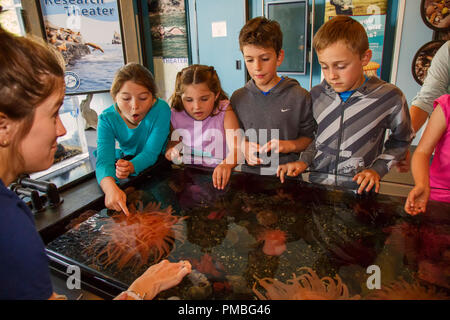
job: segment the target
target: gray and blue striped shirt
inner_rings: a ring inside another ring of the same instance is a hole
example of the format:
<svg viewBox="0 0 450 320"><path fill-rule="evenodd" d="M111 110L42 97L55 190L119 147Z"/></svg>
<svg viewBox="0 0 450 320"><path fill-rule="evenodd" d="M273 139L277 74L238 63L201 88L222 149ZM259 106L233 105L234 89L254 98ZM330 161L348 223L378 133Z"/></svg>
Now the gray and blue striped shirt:
<svg viewBox="0 0 450 320"><path fill-rule="evenodd" d="M407 103L404 94L396 86L381 80L376 77L371 77L344 102L329 84L325 80L310 91L313 103L313 114L318 126L317 133L314 140L310 145L300 156L300 160L310 165L310 171L314 171L336 175L352 176L365 169L374 169L382 178L395 162L403 159L414 136ZM389 137L385 139L387 129L391 131Z"/></svg>

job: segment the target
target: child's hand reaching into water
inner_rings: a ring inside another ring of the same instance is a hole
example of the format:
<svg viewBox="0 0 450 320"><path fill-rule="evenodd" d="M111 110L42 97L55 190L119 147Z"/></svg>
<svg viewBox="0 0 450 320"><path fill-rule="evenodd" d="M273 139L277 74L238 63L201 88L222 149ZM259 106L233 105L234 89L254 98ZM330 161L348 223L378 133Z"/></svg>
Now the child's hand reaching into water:
<svg viewBox="0 0 450 320"><path fill-rule="evenodd" d="M284 183L285 179L285 175L292 177L298 176L300 174L304 171L305 171L308 166L305 162L301 161L294 161L296 162L292 162L281 165L279 165L277 171L277 175L280 179L281 183Z"/></svg>
<svg viewBox="0 0 450 320"><path fill-rule="evenodd" d="M358 190L358 194L362 194L363 191L369 192L373 187L374 185L375 187L375 192L377 193L379 192L380 182L380 178L379 174L375 171L371 169L367 169L360 172L354 176L352 180L356 182L359 186Z"/></svg>
<svg viewBox="0 0 450 320"><path fill-rule="evenodd" d="M229 164L221 163L214 170L212 178L214 187L220 190L223 190L227 184L229 180L232 170L234 166Z"/></svg>
<svg viewBox="0 0 450 320"><path fill-rule="evenodd" d="M425 213L427 204L429 198L430 192L430 188L418 185L409 192L404 208L407 213L411 215L415 215L419 213Z"/></svg>
<svg viewBox="0 0 450 320"><path fill-rule="evenodd" d="M119 212L123 211L128 217L130 214L126 205L126 196L125 192L120 189L116 184L114 178L110 177L106 177L100 182L101 187L105 194L105 207L109 209L114 210Z"/></svg>
<svg viewBox="0 0 450 320"><path fill-rule="evenodd" d="M132 162L126 160L120 159L116 162L116 177L119 179L123 179L128 178L129 175L135 172L134 167L134 166Z"/></svg>

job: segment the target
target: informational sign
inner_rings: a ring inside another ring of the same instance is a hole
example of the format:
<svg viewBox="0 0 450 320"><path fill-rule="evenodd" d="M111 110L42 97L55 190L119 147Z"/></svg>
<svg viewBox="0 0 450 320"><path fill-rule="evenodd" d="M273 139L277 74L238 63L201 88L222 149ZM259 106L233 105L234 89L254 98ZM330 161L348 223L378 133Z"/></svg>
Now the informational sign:
<svg viewBox="0 0 450 320"><path fill-rule="evenodd" d="M154 73L159 92L158 93L160 97L168 102L174 91L177 73L187 66L189 61L188 44L188 36L186 22L186 16L185 1L159 0L148 0L149 10L149 18L151 27Z"/></svg>
<svg viewBox="0 0 450 320"><path fill-rule="evenodd" d="M120 14L117 0L74 1L68 0L40 0L45 31L47 41L55 47L63 55L66 68L66 73L65 77L67 94L76 94L109 91L116 71L126 63L122 41L122 32L120 20Z"/></svg>
<svg viewBox="0 0 450 320"><path fill-rule="evenodd" d="M376 75L381 78L381 70L383 54L383 49L385 33L386 15L370 15L366 16L353 16L351 17L361 23L364 27L366 31L368 37L369 43L369 47L372 51L372 58L368 65L365 68L365 73L368 75Z"/></svg>
<svg viewBox="0 0 450 320"><path fill-rule="evenodd" d="M219 21L217 22L212 22L212 37L226 37L227 35L227 25L226 21Z"/></svg>
<svg viewBox="0 0 450 320"><path fill-rule="evenodd" d="M359 22L364 26L369 40L369 47L372 51L372 58L368 65L364 69L366 75L370 76L374 75L381 77L384 44L386 24L386 18L387 0L327 0L325 8L325 22L337 15L347 15Z"/></svg>

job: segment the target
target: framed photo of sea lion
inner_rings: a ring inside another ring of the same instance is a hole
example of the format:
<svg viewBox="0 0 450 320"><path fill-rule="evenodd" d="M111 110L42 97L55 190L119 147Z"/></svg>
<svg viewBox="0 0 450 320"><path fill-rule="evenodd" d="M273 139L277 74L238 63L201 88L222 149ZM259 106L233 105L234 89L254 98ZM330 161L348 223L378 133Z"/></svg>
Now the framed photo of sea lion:
<svg viewBox="0 0 450 320"><path fill-rule="evenodd" d="M44 36L48 42L58 50L63 56L66 69L65 79L67 95L103 92L109 92L116 71L126 63L126 53L123 39L120 4L118 0L80 1L56 1L38 0L44 31Z"/></svg>

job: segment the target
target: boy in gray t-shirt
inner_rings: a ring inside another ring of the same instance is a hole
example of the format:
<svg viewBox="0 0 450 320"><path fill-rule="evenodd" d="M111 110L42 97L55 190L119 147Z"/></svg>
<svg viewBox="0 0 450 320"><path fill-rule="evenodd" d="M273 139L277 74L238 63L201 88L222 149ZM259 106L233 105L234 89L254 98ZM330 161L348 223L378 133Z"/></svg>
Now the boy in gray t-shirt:
<svg viewBox="0 0 450 320"><path fill-rule="evenodd" d="M244 153L248 165L258 168L263 164L271 167L265 172L275 174L279 164L295 161L299 158L299 152L305 150L312 140L316 129L316 123L312 115L310 94L294 79L277 76L277 67L281 65L285 54L282 49L282 33L278 22L261 17L257 17L247 22L240 32L239 38L240 48L243 54L247 69L252 79L243 87L234 92L230 100L238 118L241 127L245 132ZM270 155L269 164L262 159Z"/></svg>

